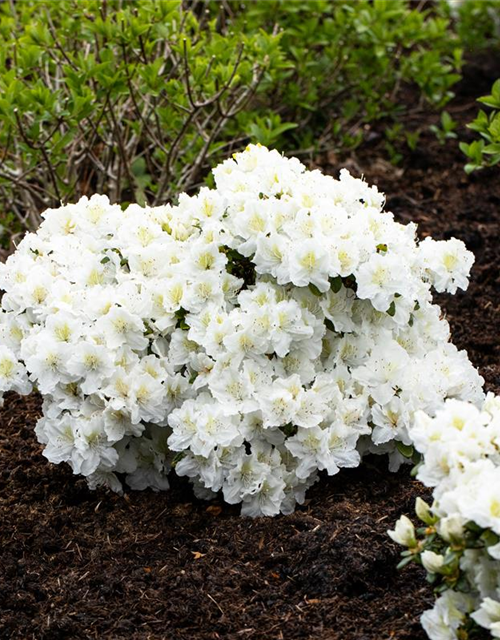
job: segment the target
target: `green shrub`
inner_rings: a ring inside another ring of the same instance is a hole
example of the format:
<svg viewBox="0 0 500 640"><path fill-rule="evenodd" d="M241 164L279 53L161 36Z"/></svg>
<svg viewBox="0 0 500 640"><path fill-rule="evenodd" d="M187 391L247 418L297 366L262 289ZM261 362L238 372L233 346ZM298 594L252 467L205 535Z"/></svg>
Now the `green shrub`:
<svg viewBox="0 0 500 640"><path fill-rule="evenodd" d="M266 97L272 96L271 106L284 121L299 124L288 134L295 148L312 148L335 145L345 150L356 146L370 134L371 124L384 119L388 126L397 121L404 122L399 139L405 139L408 126L406 120L410 110L420 109L425 102L440 110L453 95L451 88L460 77L459 73L462 63L462 48L451 28L449 19L404 0L309 0L298 2L282 0L258 0L250 3L228 2L231 20L235 29L253 32L262 25L266 31L282 30L281 46L289 65L277 71L270 80ZM248 114L240 114L240 120ZM264 141L255 135L256 141Z"/></svg>
<svg viewBox="0 0 500 640"><path fill-rule="evenodd" d="M468 51L476 51L493 46L497 46L500 42L500 0L453 0L449 1L441 0L440 9L444 16L453 18L455 22L455 29L462 44Z"/></svg>
<svg viewBox="0 0 500 640"><path fill-rule="evenodd" d="M432 133L434 133L440 144L444 145L447 139L455 139L458 137L455 131L457 128L458 124L450 115L446 110L441 113L440 121L439 125L431 125L429 128Z"/></svg>
<svg viewBox="0 0 500 640"><path fill-rule="evenodd" d="M0 4L0 213L4 226L37 226L40 211L61 201L77 200L80 196L97 192L108 194L113 201L159 203L191 187L204 177L205 163L222 151L227 154L235 143L227 125L247 104L266 77L282 64L279 37L256 29L252 34L230 33L219 26L217 16L209 20L206 14L199 16L176 0L113 0L103 3L98 0L27 0L18 4Z"/></svg>
<svg viewBox="0 0 500 640"><path fill-rule="evenodd" d="M349 151L371 136L375 124L386 133L386 149L394 162L400 158L401 140L411 148L418 144L418 132L411 126L412 118L428 105L441 111L450 98L462 64L462 47L448 15L435 4L425 10L407 0L255 0L246 4L233 0L222 3L173 0L28 0L0 5L0 237L37 226L42 209L96 192L107 194L113 201L158 204L194 187L205 178L207 165L253 141L290 151L313 153L323 148Z"/></svg>
<svg viewBox="0 0 500 640"><path fill-rule="evenodd" d="M468 128L480 134L481 137L469 144L464 142L460 142L460 148L469 160L465 166L465 171L468 173L487 167L492 167L500 162L500 78L493 85L490 95L484 96L477 100L492 109L489 114L482 110L479 111L477 117L472 122L467 125Z"/></svg>

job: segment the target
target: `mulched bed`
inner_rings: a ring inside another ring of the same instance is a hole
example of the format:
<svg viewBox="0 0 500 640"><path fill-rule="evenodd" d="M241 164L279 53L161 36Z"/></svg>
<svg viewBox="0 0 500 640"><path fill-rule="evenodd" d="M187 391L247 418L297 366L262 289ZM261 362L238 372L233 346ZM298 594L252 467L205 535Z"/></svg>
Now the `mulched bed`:
<svg viewBox="0 0 500 640"><path fill-rule="evenodd" d="M9 393L0 416L0 638L48 640L67 639L272 640L379 640L390 639L425 640L418 618L433 600L422 571L414 566L399 572L395 569L400 551L385 535L400 514L412 512L415 497L425 492L406 470L388 475L385 459L369 458L359 470L343 470L337 477L325 479L309 492L307 503L292 516L253 520L239 517L237 508L195 501L186 483L176 479L170 493L136 492L121 497L102 491L92 492L66 468L51 465L42 456L32 430L41 409L38 397L21 398ZM465 294L439 299L452 325L454 343L466 350L486 380L486 388L500 393L500 345L497 328L500 317L499 235L500 231L500 183L498 170L488 170L468 178L463 172L463 157L453 141L442 147L431 134L423 136L419 149L406 157L398 169L384 161L377 140L346 163L355 175L362 174L387 194L387 207L402 221L416 220L421 236L432 234L436 238L460 237L477 257L469 290ZM475 97L487 92L500 70L480 59L469 68L448 111L463 124L473 118ZM332 156L317 160L324 170L334 173L340 168Z"/></svg>

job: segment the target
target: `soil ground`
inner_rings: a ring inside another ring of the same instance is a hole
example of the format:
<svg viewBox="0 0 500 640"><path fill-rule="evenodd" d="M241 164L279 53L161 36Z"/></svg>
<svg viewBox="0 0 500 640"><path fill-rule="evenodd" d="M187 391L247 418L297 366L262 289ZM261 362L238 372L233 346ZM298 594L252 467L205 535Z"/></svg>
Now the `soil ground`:
<svg viewBox="0 0 500 640"><path fill-rule="evenodd" d="M412 512L415 497L425 492L406 470L389 475L384 459L368 459L359 470L344 470L335 478L325 478L309 492L307 503L291 516L253 520L239 517L237 508L195 501L187 485L177 479L169 493L138 492L121 497L102 491L92 492L64 466L52 466L43 457L32 430L40 411L39 398L8 395L0 419L0 638L16 639L211 640L425 640L418 619L434 598L421 570L413 566L397 572L399 550L385 535L400 514ZM452 326L454 343L465 349L486 380L486 389L500 392L500 343L498 339L500 276L499 268L500 186L498 170L488 170L467 178L463 171L464 160L454 140L442 147L430 133L423 136L418 150L407 154L398 169L384 161L380 141L360 150L346 163L354 174L362 174L387 194L387 207L402 221L418 221L420 235L432 234L436 239L455 236L464 240L477 258L468 292L439 299ZM469 66L448 111L463 124L473 119L476 96L485 94L500 71L483 59ZM336 174L339 163L332 155L317 160L324 170Z"/></svg>

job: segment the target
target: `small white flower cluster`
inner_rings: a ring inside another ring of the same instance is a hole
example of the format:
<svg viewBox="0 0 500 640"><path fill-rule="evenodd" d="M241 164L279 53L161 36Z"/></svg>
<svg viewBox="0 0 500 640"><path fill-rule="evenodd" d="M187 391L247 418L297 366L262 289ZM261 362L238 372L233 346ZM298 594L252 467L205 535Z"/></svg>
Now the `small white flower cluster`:
<svg viewBox="0 0 500 640"><path fill-rule="evenodd" d="M460 630L471 619L489 631L492 637L500 638L500 398L488 393L482 408L463 402L449 399L433 418L417 412L414 425L410 427L410 435L416 448L424 455L416 477L427 486L434 487L432 508L427 508L421 500L417 512L422 520L430 527L424 531L427 538L417 541L412 522L404 516L390 534L393 539L414 551L433 579L439 578L445 589L432 610L425 612L422 617L422 624L431 640L457 640L462 637Z"/></svg>
<svg viewBox="0 0 500 640"><path fill-rule="evenodd" d="M343 170L338 181L260 146L252 146L214 169L216 189L202 188L197 196L181 195L177 206L119 208L100 195L47 212L38 233L27 235L0 271L0 288L4 289L0 322L0 389L28 393L31 381L44 396L44 416L35 428L49 461L70 463L75 473L84 474L92 487L103 483L119 491L123 478L133 488L166 488L169 469L191 478L198 495L208 497L221 490L227 503L242 503L243 515L290 513L322 469L333 475L341 467L356 467L363 452L390 453L392 469L404 460L394 444L411 445L408 429L416 410L436 413L445 398L480 400L482 380L465 355L448 342L450 329L431 299L431 287L452 293L466 286L473 257L459 240L416 242L415 225L401 225L383 208L383 195Z"/></svg>

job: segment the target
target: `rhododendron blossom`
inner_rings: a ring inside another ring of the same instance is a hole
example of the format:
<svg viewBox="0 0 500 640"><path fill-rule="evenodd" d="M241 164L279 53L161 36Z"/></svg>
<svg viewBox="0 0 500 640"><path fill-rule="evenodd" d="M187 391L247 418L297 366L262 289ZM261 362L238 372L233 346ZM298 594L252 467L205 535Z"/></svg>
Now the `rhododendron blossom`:
<svg viewBox="0 0 500 640"><path fill-rule="evenodd" d="M394 531L388 531L393 540L409 548L405 553L407 560L413 559L422 564L441 594L433 608L422 615L422 624L431 640L459 640L463 637L475 637L474 623L487 630L492 638L500 638L500 398L489 393L484 402L478 405L450 399L432 416L418 411L409 431L411 439L423 457L417 469L417 478L433 489L433 503L429 506L421 500L417 501L416 513L426 526L418 531L423 535L421 539L416 539L414 525L405 515L397 522ZM413 530L413 535L404 537L401 531Z"/></svg>
<svg viewBox="0 0 500 640"><path fill-rule="evenodd" d="M383 209L384 195L343 170L338 181L260 146L252 146L214 168L215 189L202 188L197 196L180 195L178 204L151 208L132 205L124 209L99 195L46 212L38 232L27 235L0 271L0 286L4 291L0 321L0 391L29 392L33 386L44 396L43 415L35 430L50 462L66 462L94 486L165 489L170 470L191 479L197 495L207 498L220 491L229 503L241 503L243 515L290 513L322 471L334 475L341 467L355 467L366 453L389 453L391 469L397 469L405 458L398 450L412 442L408 432L418 410L434 416L446 398L480 401L482 380L465 355L449 343L449 327L432 301L431 289L453 292L465 287L473 258L460 240L417 242L415 224L402 225Z"/></svg>

